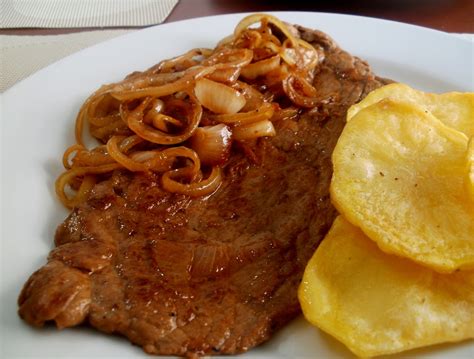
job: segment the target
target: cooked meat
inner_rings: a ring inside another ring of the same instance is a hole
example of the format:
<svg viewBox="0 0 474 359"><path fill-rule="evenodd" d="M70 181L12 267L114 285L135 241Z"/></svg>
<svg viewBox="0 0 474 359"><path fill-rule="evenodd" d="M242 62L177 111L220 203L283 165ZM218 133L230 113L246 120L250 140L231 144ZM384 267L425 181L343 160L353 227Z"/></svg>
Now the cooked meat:
<svg viewBox="0 0 474 359"><path fill-rule="evenodd" d="M88 201L77 207L57 230L56 247L50 254L47 264L32 275L25 285L19 299L19 315L35 327L53 320L59 328L77 325L84 322L104 332L122 334L149 353L175 355L227 354L243 352L269 339L272 333L300 313L297 291L306 263L329 228L337 213L330 202L328 189L332 172L331 154L344 124L346 109L384 82L372 74L367 64L339 49L330 38L320 32L299 28L301 36L324 53L325 58L318 68L314 83L322 99L320 105L293 118L275 123L277 134L274 138L262 139L251 149L253 156L235 153L224 169L225 179L217 192L207 198L193 198L164 192L160 187L159 178L152 174L134 174L117 171L111 178L96 185Z"/></svg>

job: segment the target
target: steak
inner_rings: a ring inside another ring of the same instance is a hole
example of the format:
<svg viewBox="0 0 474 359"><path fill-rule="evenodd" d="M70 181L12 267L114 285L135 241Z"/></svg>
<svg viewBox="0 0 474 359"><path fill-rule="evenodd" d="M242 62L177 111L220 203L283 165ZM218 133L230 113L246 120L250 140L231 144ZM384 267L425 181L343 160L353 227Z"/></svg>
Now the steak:
<svg viewBox="0 0 474 359"><path fill-rule="evenodd" d="M56 248L50 252L47 264L33 274L26 283L19 297L19 316L35 327L53 320L59 329L86 323L104 332L122 334L151 354L183 355L226 354L243 352L269 339L274 332L300 313L297 290L306 264L331 225L337 213L330 203L329 186L332 173L331 153L344 126L347 108L386 82L374 76L365 62L344 52L324 33L297 27L301 37L319 49L324 58L316 70L314 85L323 100L314 108L303 111L296 117L275 122L276 137L259 139L250 156L237 151L223 168L224 180L217 192L205 198L194 198L165 192L160 185L160 178L152 173L131 173L117 170L111 178L96 184L87 202L76 207L65 221L58 227L55 240Z"/></svg>

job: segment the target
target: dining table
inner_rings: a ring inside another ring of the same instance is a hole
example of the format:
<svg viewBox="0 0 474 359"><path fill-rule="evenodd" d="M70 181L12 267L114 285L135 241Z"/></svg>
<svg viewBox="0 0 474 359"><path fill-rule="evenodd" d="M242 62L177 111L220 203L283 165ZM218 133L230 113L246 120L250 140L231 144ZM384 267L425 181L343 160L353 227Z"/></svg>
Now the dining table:
<svg viewBox="0 0 474 359"><path fill-rule="evenodd" d="M192 18L242 12L294 11L336 13L363 16L402 22L460 35L472 40L474 36L474 1L468 0L343 0L232 0L117 0L113 1L103 0L82 0L77 2L70 0L3 0L0 6L2 14L0 21L0 49L2 58L0 72L0 93L31 74L56 61L81 49L122 34L162 23L168 23Z"/></svg>

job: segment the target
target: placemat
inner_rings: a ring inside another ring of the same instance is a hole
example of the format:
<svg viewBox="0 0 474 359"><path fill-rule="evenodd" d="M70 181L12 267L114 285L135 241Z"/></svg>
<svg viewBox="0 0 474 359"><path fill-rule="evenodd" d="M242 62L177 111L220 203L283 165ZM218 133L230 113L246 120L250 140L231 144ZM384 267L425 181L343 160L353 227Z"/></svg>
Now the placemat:
<svg viewBox="0 0 474 359"><path fill-rule="evenodd" d="M49 28L75 28L98 27L113 27L146 26L161 23L171 12L179 0L0 0L1 4L0 19L0 28L36 28L40 27Z"/></svg>
<svg viewBox="0 0 474 359"><path fill-rule="evenodd" d="M135 30L103 30L99 31L91 31L61 35L33 36L22 36L0 35L0 92L3 92L16 83L44 67L58 60L82 49L103 41Z"/></svg>

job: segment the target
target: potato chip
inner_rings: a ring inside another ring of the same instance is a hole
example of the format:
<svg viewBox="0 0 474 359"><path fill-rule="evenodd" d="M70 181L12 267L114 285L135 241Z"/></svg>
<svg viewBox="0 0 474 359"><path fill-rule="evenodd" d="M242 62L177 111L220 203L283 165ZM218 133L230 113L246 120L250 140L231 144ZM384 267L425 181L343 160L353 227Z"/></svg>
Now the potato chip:
<svg viewBox="0 0 474 359"><path fill-rule="evenodd" d="M304 315L308 321L337 338L358 356L365 357L394 353L414 348L438 343L459 341L474 337L474 271L457 272L452 274L440 274L404 258L384 253L359 229L352 225L340 215L308 264L298 291L298 295Z"/></svg>
<svg viewBox="0 0 474 359"><path fill-rule="evenodd" d="M416 90L404 84L398 83L393 83L380 88L373 91L359 103L351 107L348 111L347 120L349 121L358 112L362 109L375 103L385 98L389 98L399 102L410 102L431 113L446 125L466 134L469 137L474 135L474 93L467 93L453 92L441 94L426 93L421 91Z"/></svg>
<svg viewBox="0 0 474 359"><path fill-rule="evenodd" d="M407 257L441 272L451 272L457 269L474 269L474 206L468 195L465 186L467 137L461 133L446 126L430 114L408 103L396 103L388 98L379 102L359 111L346 125L333 153L334 172L331 185L332 200L338 210L352 223L359 227L385 251Z"/></svg>

